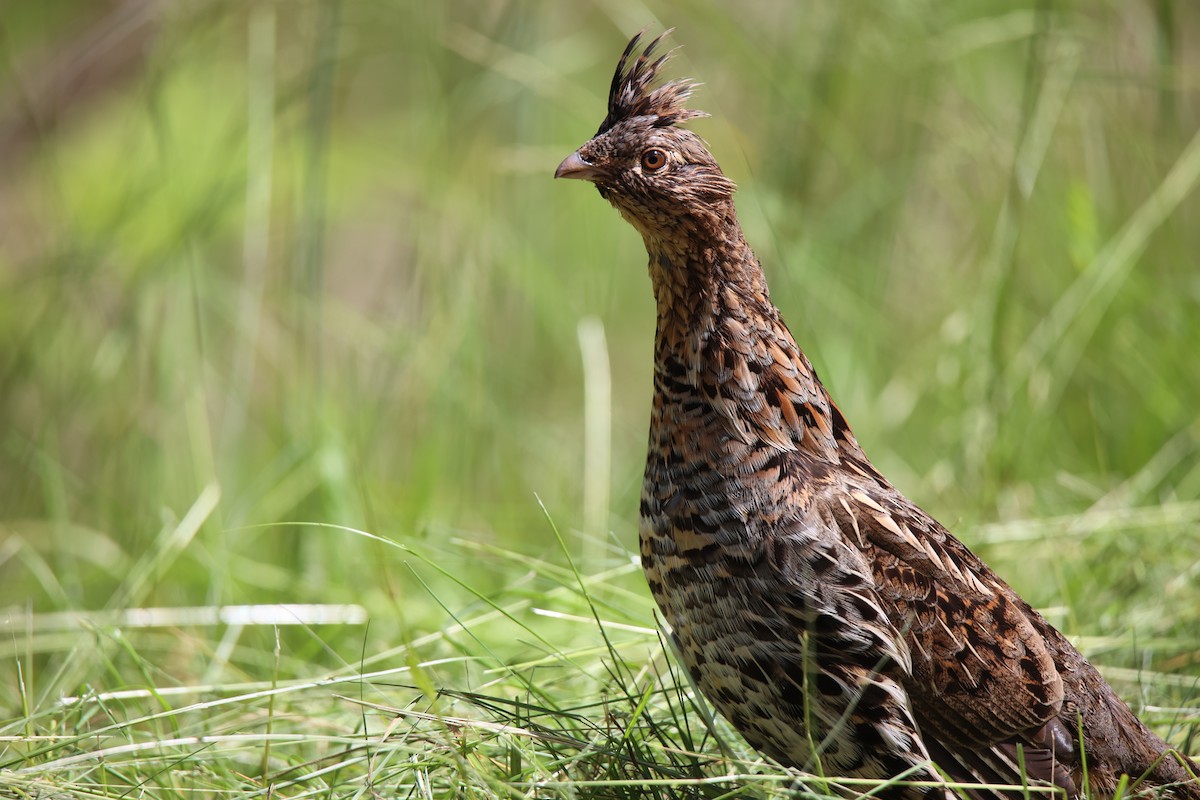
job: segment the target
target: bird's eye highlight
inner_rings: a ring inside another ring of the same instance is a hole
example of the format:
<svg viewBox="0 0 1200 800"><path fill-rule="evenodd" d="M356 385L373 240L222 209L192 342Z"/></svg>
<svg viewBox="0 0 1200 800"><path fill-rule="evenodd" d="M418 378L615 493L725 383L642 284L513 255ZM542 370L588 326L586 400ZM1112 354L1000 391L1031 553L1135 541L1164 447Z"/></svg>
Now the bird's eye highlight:
<svg viewBox="0 0 1200 800"><path fill-rule="evenodd" d="M667 158L666 154L662 149L652 148L645 151L641 157L641 164L643 169L648 172L657 172L666 166L667 162Z"/></svg>

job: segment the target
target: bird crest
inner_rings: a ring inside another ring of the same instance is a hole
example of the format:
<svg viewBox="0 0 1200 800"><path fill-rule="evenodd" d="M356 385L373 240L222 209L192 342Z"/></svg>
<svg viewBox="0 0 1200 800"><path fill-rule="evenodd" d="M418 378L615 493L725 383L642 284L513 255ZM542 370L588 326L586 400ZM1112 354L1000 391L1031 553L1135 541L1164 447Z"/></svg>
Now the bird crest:
<svg viewBox="0 0 1200 800"><path fill-rule="evenodd" d="M705 112L684 108L683 103L699 84L687 79L676 80L651 89L657 74L673 53L673 48L654 59L654 51L674 29L668 29L649 44L629 67L629 60L643 37L644 31L635 35L626 46L615 71L610 90L607 115L597 132L597 136L609 130L622 121L637 117L654 117L654 127L666 127L695 118L708 116Z"/></svg>

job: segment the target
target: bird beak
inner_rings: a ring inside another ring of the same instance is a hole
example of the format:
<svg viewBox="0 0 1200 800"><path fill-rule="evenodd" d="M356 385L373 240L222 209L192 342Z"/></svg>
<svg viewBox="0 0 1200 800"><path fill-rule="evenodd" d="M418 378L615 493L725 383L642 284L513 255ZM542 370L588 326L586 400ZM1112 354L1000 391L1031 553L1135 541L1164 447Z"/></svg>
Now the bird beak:
<svg viewBox="0 0 1200 800"><path fill-rule="evenodd" d="M599 172L597 168L582 158L579 152L574 152L559 165L554 174L554 178L564 178L592 180L599 176Z"/></svg>

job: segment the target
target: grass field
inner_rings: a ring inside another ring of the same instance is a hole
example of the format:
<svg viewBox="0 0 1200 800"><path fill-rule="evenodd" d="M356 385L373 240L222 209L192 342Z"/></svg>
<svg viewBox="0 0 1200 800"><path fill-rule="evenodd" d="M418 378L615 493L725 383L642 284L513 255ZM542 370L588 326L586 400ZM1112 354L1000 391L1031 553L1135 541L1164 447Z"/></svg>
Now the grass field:
<svg viewBox="0 0 1200 800"><path fill-rule="evenodd" d="M704 81L693 103L713 115L694 124L739 186L739 211L786 317L881 472L953 530L1072 638L1148 722L1185 751L1200 752L1200 11L1189 2L753 2L465 2L67 0L7 5L0 29L0 663L0 795L28 797L764 797L784 794L790 781L700 706L664 647L636 558L637 505L649 407L653 307L640 238L587 186L550 180L555 166L597 128L614 62L633 31L675 26L672 73Z"/></svg>

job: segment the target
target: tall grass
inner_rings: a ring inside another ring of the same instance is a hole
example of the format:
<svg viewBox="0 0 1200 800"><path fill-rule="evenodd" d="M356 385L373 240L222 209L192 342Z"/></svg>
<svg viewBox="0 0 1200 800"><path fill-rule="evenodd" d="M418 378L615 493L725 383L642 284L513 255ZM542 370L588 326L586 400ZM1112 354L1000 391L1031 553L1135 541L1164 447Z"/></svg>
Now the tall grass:
<svg viewBox="0 0 1200 800"><path fill-rule="evenodd" d="M714 117L694 123L740 188L739 209L783 312L876 463L1071 636L1155 728L1195 753L1200 646L1200 366L1200 199L1196 49L1200 12L1187 2L753 3L352 2L105 4L77 1L6 7L0 50L0 606L7 635L0 644L0 784L13 793L68 791L88 796L235 794L541 797L773 796L792 784L706 711L666 653L633 555L649 391L653 310L639 238L588 188L551 182L552 167L596 129L615 57L633 30L676 26L673 72L706 82L694 101Z"/></svg>

